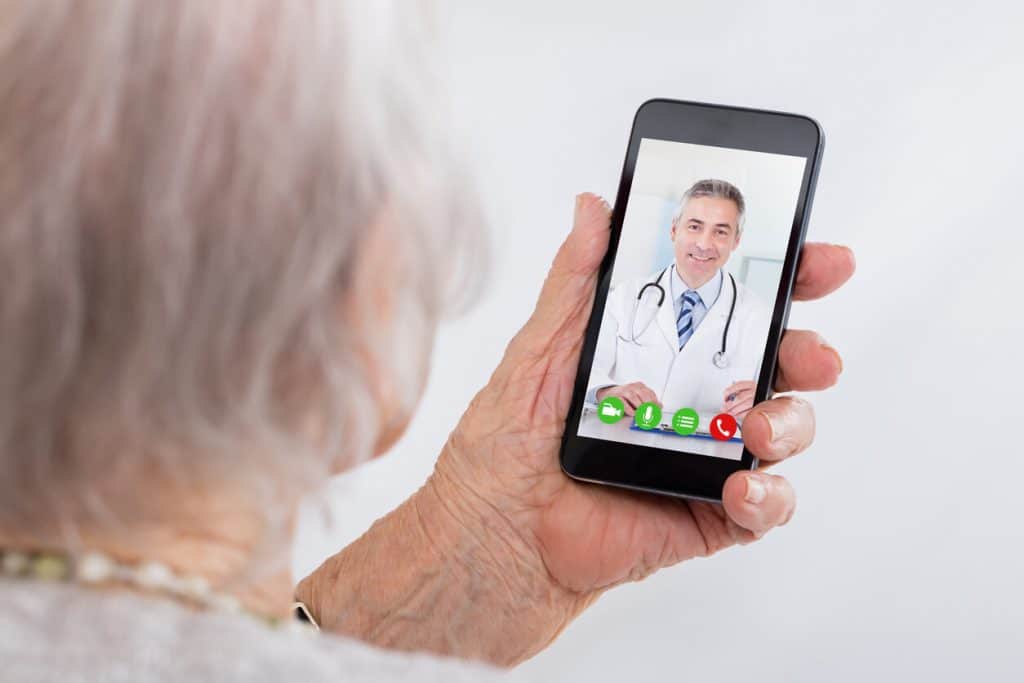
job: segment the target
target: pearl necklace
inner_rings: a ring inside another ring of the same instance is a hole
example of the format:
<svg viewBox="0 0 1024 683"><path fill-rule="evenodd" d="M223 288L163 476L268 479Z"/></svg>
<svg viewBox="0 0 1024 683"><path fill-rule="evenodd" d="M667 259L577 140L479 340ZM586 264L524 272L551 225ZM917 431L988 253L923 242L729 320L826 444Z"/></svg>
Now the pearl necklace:
<svg viewBox="0 0 1024 683"><path fill-rule="evenodd" d="M21 579L74 583L93 587L106 584L124 584L143 591L162 594L200 609L234 614L245 613L276 628L314 632L320 629L302 602L294 602L292 610L297 619L267 617L244 609L236 597L214 591L207 580L199 576L183 576L176 574L164 564L153 562L131 565L120 563L106 555L92 551L75 556L48 552L28 553L0 550L0 575Z"/></svg>

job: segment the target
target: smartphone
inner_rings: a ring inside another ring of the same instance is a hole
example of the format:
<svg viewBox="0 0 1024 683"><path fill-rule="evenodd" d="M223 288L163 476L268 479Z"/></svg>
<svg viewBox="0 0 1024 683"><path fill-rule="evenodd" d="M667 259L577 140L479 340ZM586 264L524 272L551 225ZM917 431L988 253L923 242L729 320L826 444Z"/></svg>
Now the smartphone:
<svg viewBox="0 0 1024 683"><path fill-rule="evenodd" d="M822 126L808 116L720 105L659 99L645 102L635 114L612 218L609 250L601 266L596 297L586 333L560 455L563 471L578 480L682 497L720 502L724 481L733 471L756 468L757 460L742 444L743 421L750 407L771 395L781 335L785 327L824 145Z"/></svg>

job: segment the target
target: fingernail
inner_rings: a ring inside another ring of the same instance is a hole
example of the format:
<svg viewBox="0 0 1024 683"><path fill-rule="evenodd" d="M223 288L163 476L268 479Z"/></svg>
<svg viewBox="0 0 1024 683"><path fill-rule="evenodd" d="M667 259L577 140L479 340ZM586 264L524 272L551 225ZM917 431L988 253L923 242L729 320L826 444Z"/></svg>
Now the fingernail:
<svg viewBox="0 0 1024 683"><path fill-rule="evenodd" d="M777 440L781 438L785 431L782 417L769 411L766 411L762 413L767 423L769 431L769 445L774 446Z"/></svg>
<svg viewBox="0 0 1024 683"><path fill-rule="evenodd" d="M850 247L844 245L840 245L847 253L849 257L851 265L856 270L856 259L855 255L853 251Z"/></svg>
<svg viewBox="0 0 1024 683"><path fill-rule="evenodd" d="M764 482L756 475L749 475L746 480L746 490L744 498L746 502L753 504L759 504L765 499L767 492Z"/></svg>
<svg viewBox="0 0 1024 683"><path fill-rule="evenodd" d="M843 370L843 363L842 358L838 351L833 347L826 343L822 343L821 346L826 351L831 353L835 358L839 369L837 374L841 374Z"/></svg>

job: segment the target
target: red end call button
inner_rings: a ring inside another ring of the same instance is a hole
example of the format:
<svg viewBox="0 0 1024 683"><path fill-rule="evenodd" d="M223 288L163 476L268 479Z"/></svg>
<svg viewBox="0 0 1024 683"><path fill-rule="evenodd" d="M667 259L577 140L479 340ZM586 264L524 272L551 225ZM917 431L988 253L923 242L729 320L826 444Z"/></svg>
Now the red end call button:
<svg viewBox="0 0 1024 683"><path fill-rule="evenodd" d="M737 423L734 417L727 413L716 415L711 421L709 430L714 439L725 441L733 437L737 431Z"/></svg>

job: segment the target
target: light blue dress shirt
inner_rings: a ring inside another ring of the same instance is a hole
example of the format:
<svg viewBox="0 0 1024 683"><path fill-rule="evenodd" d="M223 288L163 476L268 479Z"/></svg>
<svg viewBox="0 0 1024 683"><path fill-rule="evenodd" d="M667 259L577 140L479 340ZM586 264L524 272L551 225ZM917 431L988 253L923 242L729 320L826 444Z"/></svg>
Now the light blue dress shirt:
<svg viewBox="0 0 1024 683"><path fill-rule="evenodd" d="M693 327L694 333L706 315L709 308L713 306L721 292L723 277L721 268L717 274L701 287L696 290L702 301L695 305L692 314ZM674 264L672 268L671 287L671 295L673 303L675 319L678 320L682 304L682 297L684 293L692 288L683 281Z"/></svg>

